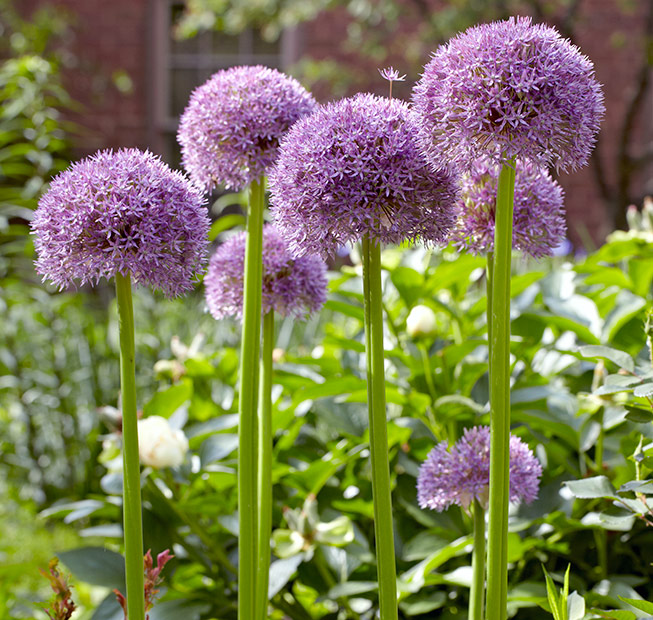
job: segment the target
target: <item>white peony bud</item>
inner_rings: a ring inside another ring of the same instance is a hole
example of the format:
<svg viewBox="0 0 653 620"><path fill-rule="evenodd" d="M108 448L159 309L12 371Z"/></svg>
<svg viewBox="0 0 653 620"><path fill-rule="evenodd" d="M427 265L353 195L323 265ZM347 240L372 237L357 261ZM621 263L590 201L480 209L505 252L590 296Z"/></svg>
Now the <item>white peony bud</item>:
<svg viewBox="0 0 653 620"><path fill-rule="evenodd" d="M155 468L174 467L182 464L189 447L188 440L181 429L172 429L167 419L160 416L151 416L138 421L139 451L141 463Z"/></svg>
<svg viewBox="0 0 653 620"><path fill-rule="evenodd" d="M430 307L423 305L417 305L411 309L406 321L406 326L407 332L412 338L431 334L435 331L437 323L435 313Z"/></svg>

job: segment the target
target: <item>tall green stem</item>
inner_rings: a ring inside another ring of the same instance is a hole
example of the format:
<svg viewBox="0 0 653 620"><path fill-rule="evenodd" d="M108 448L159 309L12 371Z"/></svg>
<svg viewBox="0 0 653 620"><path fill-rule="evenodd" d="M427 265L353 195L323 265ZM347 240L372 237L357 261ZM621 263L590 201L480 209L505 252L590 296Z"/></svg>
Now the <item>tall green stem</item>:
<svg viewBox="0 0 653 620"><path fill-rule="evenodd" d="M125 546L126 588L127 611L129 620L144 620L144 591L143 542L142 527L140 470L135 379L135 355L134 318L130 275L123 276L116 272L116 289L119 320L121 393L123 448L123 526Z"/></svg>
<svg viewBox="0 0 653 620"><path fill-rule="evenodd" d="M507 553L509 486L510 379L509 353L510 335L510 287L515 163L514 159L502 166L499 178L495 220L494 265L492 280L490 362L490 398L491 420L488 555L487 617L492 620L505 620L507 599Z"/></svg>
<svg viewBox="0 0 653 620"><path fill-rule="evenodd" d="M483 620L484 595L485 573L485 511L476 499L473 501L473 542L472 563L472 582L470 592L470 600L468 614L468 620Z"/></svg>
<svg viewBox="0 0 653 620"><path fill-rule="evenodd" d="M257 593L257 620L266 620L267 616L270 557L270 544L272 517L272 427L271 412L272 406L271 397L273 366L274 332L274 312L271 310L263 316L263 330L258 427L258 495L259 509L258 532L258 552L259 556L256 587Z"/></svg>
<svg viewBox="0 0 653 620"><path fill-rule="evenodd" d="M249 208L247 218L247 234L244 269L245 273L241 349L239 408L238 496L239 518L238 620L252 620L255 616L256 598L257 534L258 509L257 494L257 407L258 402L262 277L262 238L264 203L264 180L260 179L251 183Z"/></svg>
<svg viewBox="0 0 653 620"><path fill-rule="evenodd" d="M486 294L487 306L486 313L486 317L488 336L488 360L491 356L492 328L492 308L493 282L492 282L494 266L494 251L487 252Z"/></svg>
<svg viewBox="0 0 653 620"><path fill-rule="evenodd" d="M380 245L365 236L362 243L366 348L367 360L368 404L374 516L379 593L380 615L381 620L397 620L397 609L396 572L393 533L392 506L388 454L383 337L382 288L381 277L381 252Z"/></svg>

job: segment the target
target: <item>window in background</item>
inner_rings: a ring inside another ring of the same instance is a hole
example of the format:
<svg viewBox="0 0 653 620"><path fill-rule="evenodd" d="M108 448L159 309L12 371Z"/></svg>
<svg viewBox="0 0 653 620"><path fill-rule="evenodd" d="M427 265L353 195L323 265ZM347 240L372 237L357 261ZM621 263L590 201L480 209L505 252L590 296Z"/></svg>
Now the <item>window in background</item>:
<svg viewBox="0 0 653 620"><path fill-rule="evenodd" d="M297 59L295 31L286 31L276 42L265 41L256 30L247 30L238 35L230 35L216 31L203 32L190 39L176 40L173 36L173 26L183 10L183 3L173 0L155 0L153 20L154 35L152 48L153 58L150 64L153 68L150 108L153 112L152 117L150 141L152 148L161 154L168 163L178 168L180 160L179 148L176 141L176 134L179 118L185 107L192 90L204 82L215 72L232 66L259 64L284 70Z"/></svg>

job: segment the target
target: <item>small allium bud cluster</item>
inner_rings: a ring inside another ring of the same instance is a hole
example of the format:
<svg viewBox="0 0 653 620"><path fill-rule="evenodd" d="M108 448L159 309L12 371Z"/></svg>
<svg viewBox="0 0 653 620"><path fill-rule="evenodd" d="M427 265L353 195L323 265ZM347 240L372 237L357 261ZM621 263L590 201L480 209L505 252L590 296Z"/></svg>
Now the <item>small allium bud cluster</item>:
<svg viewBox="0 0 653 620"><path fill-rule="evenodd" d="M155 468L176 467L183 463L189 448L189 442L182 430L172 428L167 419L160 416L150 416L138 421L139 453L141 462L145 465Z"/></svg>

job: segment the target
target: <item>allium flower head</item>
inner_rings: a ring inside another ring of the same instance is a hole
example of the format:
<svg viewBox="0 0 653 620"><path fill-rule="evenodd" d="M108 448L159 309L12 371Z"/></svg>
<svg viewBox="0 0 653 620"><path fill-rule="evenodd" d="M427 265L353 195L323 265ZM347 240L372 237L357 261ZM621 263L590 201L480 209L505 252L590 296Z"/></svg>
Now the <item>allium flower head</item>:
<svg viewBox="0 0 653 620"><path fill-rule="evenodd" d="M124 149L115 152L103 151L76 163L53 179L48 190L41 199L31 225L38 257L36 263L37 271L62 289L71 285L77 280L81 283L96 283L103 277L109 279L118 272L124 275L130 274L135 282L160 289L170 297L191 289L195 273L203 269L207 251L209 222L204 196L184 175L171 169L153 154L135 149Z"/></svg>
<svg viewBox="0 0 653 620"><path fill-rule="evenodd" d="M551 177L546 170L530 162L518 160L516 164L513 223L513 247L535 258L553 254L553 250L564 240L566 230L563 202L563 190ZM467 249L476 254L493 250L498 179L500 170L498 166L485 160L476 160L470 172L462 175L462 198L459 204L458 221L451 235L458 249Z"/></svg>
<svg viewBox="0 0 653 620"><path fill-rule="evenodd" d="M542 24L533 25L528 17L511 18L507 20L476 26L452 39L435 52L414 90L413 99L421 120L421 140L430 160L438 165L443 151L452 160L467 168L479 157L489 156L499 163L514 157L529 158L544 166L554 164L561 169L575 169L586 164L605 110L601 88L595 78L592 62L553 28Z"/></svg>
<svg viewBox="0 0 653 620"><path fill-rule="evenodd" d="M296 80L274 69L258 65L235 67L217 72L207 82L195 89L181 118L177 139L181 146L183 164L193 180L209 192L219 185L238 190L262 176L276 159L280 138L298 119L311 112L315 105L315 100Z"/></svg>
<svg viewBox="0 0 653 620"><path fill-rule="evenodd" d="M272 215L281 233L288 241L291 252L334 255L340 246L357 241L366 235L380 243L395 243L419 239L427 243L443 241L454 221L453 207L457 194L457 178L448 170L431 171L414 138L417 129L415 117L406 103L366 94L360 95L318 107L313 114L299 121L282 141L279 158L270 175Z"/></svg>
<svg viewBox="0 0 653 620"><path fill-rule="evenodd" d="M316 255L307 255L294 259L289 253L286 245L273 226L268 224L263 229L263 263L262 314L272 310L281 315L299 318L307 318L310 314L319 310L326 301L327 280L325 263ZM209 310L214 318L220 319L230 316L242 317L246 234L242 232L231 237L219 247L210 260L208 272L204 280L206 291L206 299Z"/></svg>
<svg viewBox="0 0 653 620"><path fill-rule="evenodd" d="M441 442L436 445L420 468L417 483L419 507L442 511L455 503L466 510L475 498L483 507L487 508L489 485L490 428L478 426L466 430L460 440L448 451L446 442ZM539 462L527 445L517 437L510 435L510 501L515 502L524 501L529 504L537 497L542 469Z"/></svg>

